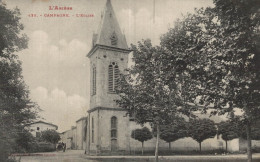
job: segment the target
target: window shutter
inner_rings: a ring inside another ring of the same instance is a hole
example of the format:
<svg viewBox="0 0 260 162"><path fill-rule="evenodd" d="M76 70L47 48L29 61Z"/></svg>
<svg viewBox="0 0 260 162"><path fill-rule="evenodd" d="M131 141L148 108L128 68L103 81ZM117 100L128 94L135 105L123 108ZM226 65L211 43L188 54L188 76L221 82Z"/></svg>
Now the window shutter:
<svg viewBox="0 0 260 162"><path fill-rule="evenodd" d="M115 74L114 77L114 91L118 88L119 82L118 84L119 78L119 69L117 64L114 69L115 72L113 73Z"/></svg>
<svg viewBox="0 0 260 162"><path fill-rule="evenodd" d="M109 65L108 72L108 90L109 92L113 92L113 65Z"/></svg>

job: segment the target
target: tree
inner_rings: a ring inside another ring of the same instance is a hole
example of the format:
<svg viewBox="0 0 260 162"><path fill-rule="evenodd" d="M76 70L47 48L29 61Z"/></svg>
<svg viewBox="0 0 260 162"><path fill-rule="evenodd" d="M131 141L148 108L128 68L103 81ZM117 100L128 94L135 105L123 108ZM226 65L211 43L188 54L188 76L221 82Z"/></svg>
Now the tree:
<svg viewBox="0 0 260 162"><path fill-rule="evenodd" d="M216 110L210 115L223 114L227 113L232 119L234 116L235 108L239 108L243 110L244 114L238 117L242 120L242 124L246 126L248 146L248 161L252 162L251 141L251 126L253 121L259 119L260 106L260 65L259 31L260 17L259 8L260 2L256 0L213 0L216 7L196 10L195 14L189 14L181 20L177 21L174 28L170 29L166 34L162 36L161 45L167 49L171 55L166 57L175 59L168 59L167 65L174 67L173 63L178 61L171 60L180 60L185 67L180 73L183 79L189 81L181 85L185 87L186 91L191 93L187 95L188 102L195 104L200 104L203 108L203 112L210 108Z"/></svg>
<svg viewBox="0 0 260 162"><path fill-rule="evenodd" d="M209 119L191 119L189 122L189 129L188 127L189 132L189 136L191 137L199 143L199 146L201 152L201 143L205 140L209 138L213 138L216 134L217 132L216 127L213 121Z"/></svg>
<svg viewBox="0 0 260 162"><path fill-rule="evenodd" d="M260 140L260 132L259 119L258 121L252 122L251 129L251 139L254 140ZM247 137L246 126L241 124L238 126L239 130L239 136L243 138L243 139L247 139Z"/></svg>
<svg viewBox="0 0 260 162"><path fill-rule="evenodd" d="M169 150L171 150L171 142L173 142L179 139L187 136L187 124L183 118L179 118L179 120L174 120L172 124L161 126L160 138L169 143Z"/></svg>
<svg viewBox="0 0 260 162"><path fill-rule="evenodd" d="M260 99L260 68L259 64L260 58L259 37L260 15L259 10L260 2L256 0L231 1L215 0L216 5L215 10L216 15L219 16L220 21L223 28L223 34L226 34L222 37L226 40L224 53L232 53L231 58L233 65L226 65L226 68L231 68L230 72L231 74L227 80L233 85L230 89L229 96L233 98L228 100L233 102L232 104L242 109L244 113L241 117L242 122L246 126L248 146L247 147L248 161L251 162L252 160L251 141L251 135L252 123L260 118L259 111L260 113L260 105L259 107ZM226 48L229 46L231 49Z"/></svg>
<svg viewBox="0 0 260 162"><path fill-rule="evenodd" d="M178 91L172 90L169 89L169 85L166 84L171 82L170 87L178 87L174 81L165 80L165 74L161 71L164 67L164 60L160 58L165 54L165 51L161 48L159 46L153 47L150 40L145 40L141 42L138 42L138 46L132 45L133 53L133 58L135 65L130 69L128 69L128 73L124 76L122 75L120 80L118 88L117 93L120 97L116 102L120 107L125 109L130 117L134 119L136 123L143 124L149 121L152 125L157 127L157 135L155 155L156 161L158 161L158 157L159 135L160 130L159 126L169 123L178 113L177 109L181 103L178 97Z"/></svg>
<svg viewBox="0 0 260 162"><path fill-rule="evenodd" d="M42 139L47 142L54 143L52 144L57 144L60 139L61 139L59 133L57 131L53 130L49 129L51 130L46 130L41 132L41 139Z"/></svg>
<svg viewBox="0 0 260 162"><path fill-rule="evenodd" d="M23 130L20 132L18 132L16 140L16 144L18 145L18 150L16 151L21 151L21 149L23 149L28 152L31 151L34 151L32 150L31 150L31 146L30 144L35 141L35 139L29 131L24 129L25 130Z"/></svg>
<svg viewBox="0 0 260 162"><path fill-rule="evenodd" d="M222 139L225 140L226 144L226 151L228 151L228 145L227 141L234 139L239 137L238 130L239 132L239 129L237 124L238 123L230 120L226 121L223 121L218 124L218 134L221 134L222 135Z"/></svg>
<svg viewBox="0 0 260 162"><path fill-rule="evenodd" d="M136 129L132 131L131 136L133 139L137 140L142 143L142 154L143 156L144 141L145 141L149 140L153 138L151 131L146 127L141 128L143 129Z"/></svg>
<svg viewBox="0 0 260 162"><path fill-rule="evenodd" d="M6 9L5 5L0 5L0 13L4 19L0 23L1 30L0 31L0 77L0 98L1 118L4 120L8 119L10 125L20 125L26 123L35 117L35 112L32 111L32 107L34 106L28 97L29 93L28 89L23 81L21 63L18 59L18 56L14 53L19 51L27 47L27 38L25 35L21 34L21 30L23 30L23 26L20 22L20 13L18 9L10 10Z"/></svg>
<svg viewBox="0 0 260 162"><path fill-rule="evenodd" d="M10 148L5 149L8 150L8 154L14 150L16 138L19 138L18 133L23 131L23 125L29 123L37 117L37 113L38 109L35 103L31 102L29 98L29 93L28 88L25 84L23 80L21 64L16 53L27 47L28 38L21 31L23 30L23 26L20 22L20 14L19 9L10 10L6 8L6 6L1 3L0 6L0 13L1 17L0 26L0 88L0 133L0 141L0 145L6 145ZM4 150L0 150L2 152L7 152ZM0 157L4 162L4 158Z"/></svg>

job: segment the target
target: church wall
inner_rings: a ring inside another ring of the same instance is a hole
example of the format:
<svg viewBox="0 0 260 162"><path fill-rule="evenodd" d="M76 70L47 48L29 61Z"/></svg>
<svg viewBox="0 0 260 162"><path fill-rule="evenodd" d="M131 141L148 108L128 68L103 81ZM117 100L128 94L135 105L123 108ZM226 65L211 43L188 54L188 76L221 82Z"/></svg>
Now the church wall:
<svg viewBox="0 0 260 162"><path fill-rule="evenodd" d="M90 82L90 98L91 96L90 103L90 108L92 108L96 106L97 93L96 95L94 95L92 94L92 90L93 80L92 81L93 75L93 70L92 72L94 65L96 68L97 62L97 53L95 53L91 56L93 57L90 57L90 79L91 77Z"/></svg>
<svg viewBox="0 0 260 162"><path fill-rule="evenodd" d="M97 137L98 131L98 111L94 111L90 113L89 116L90 117L89 130L90 131L89 134L89 139L88 139L90 150L97 150L98 140L98 135ZM94 120L94 134L93 139L94 139L92 142L92 117Z"/></svg>
<svg viewBox="0 0 260 162"><path fill-rule="evenodd" d="M128 117L124 117L126 112L124 111L118 111L104 110L100 110L100 119L102 122L102 124L100 126L100 137L101 143L100 141L101 149L102 150L111 150L111 119L113 116L117 117L117 144L118 150L129 150L129 139L130 137L128 133L128 126L129 122Z"/></svg>

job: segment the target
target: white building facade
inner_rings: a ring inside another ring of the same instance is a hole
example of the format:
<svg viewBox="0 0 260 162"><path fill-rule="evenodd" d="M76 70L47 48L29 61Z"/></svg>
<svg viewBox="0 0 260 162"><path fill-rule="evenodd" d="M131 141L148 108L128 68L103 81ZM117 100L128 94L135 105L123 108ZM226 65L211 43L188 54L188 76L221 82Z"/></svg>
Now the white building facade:
<svg viewBox="0 0 260 162"><path fill-rule="evenodd" d="M25 126L25 128L31 132L34 137L40 137L42 131L49 130L57 130L58 128L58 126L51 123L49 123L42 121L38 121L33 123L32 123Z"/></svg>

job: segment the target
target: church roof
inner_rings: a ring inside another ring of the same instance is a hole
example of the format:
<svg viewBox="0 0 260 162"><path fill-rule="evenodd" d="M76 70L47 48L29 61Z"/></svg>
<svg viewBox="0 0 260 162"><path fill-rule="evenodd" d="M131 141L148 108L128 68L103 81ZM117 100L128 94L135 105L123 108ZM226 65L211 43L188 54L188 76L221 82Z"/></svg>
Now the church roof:
<svg viewBox="0 0 260 162"><path fill-rule="evenodd" d="M114 11L110 0L107 0L106 4L101 16L101 22L99 26L97 34L94 34L93 37L93 45L95 46L96 44L114 47L124 49L128 49L128 48L125 36L121 31L120 27L118 22ZM114 40L114 43L110 43L113 42Z"/></svg>

